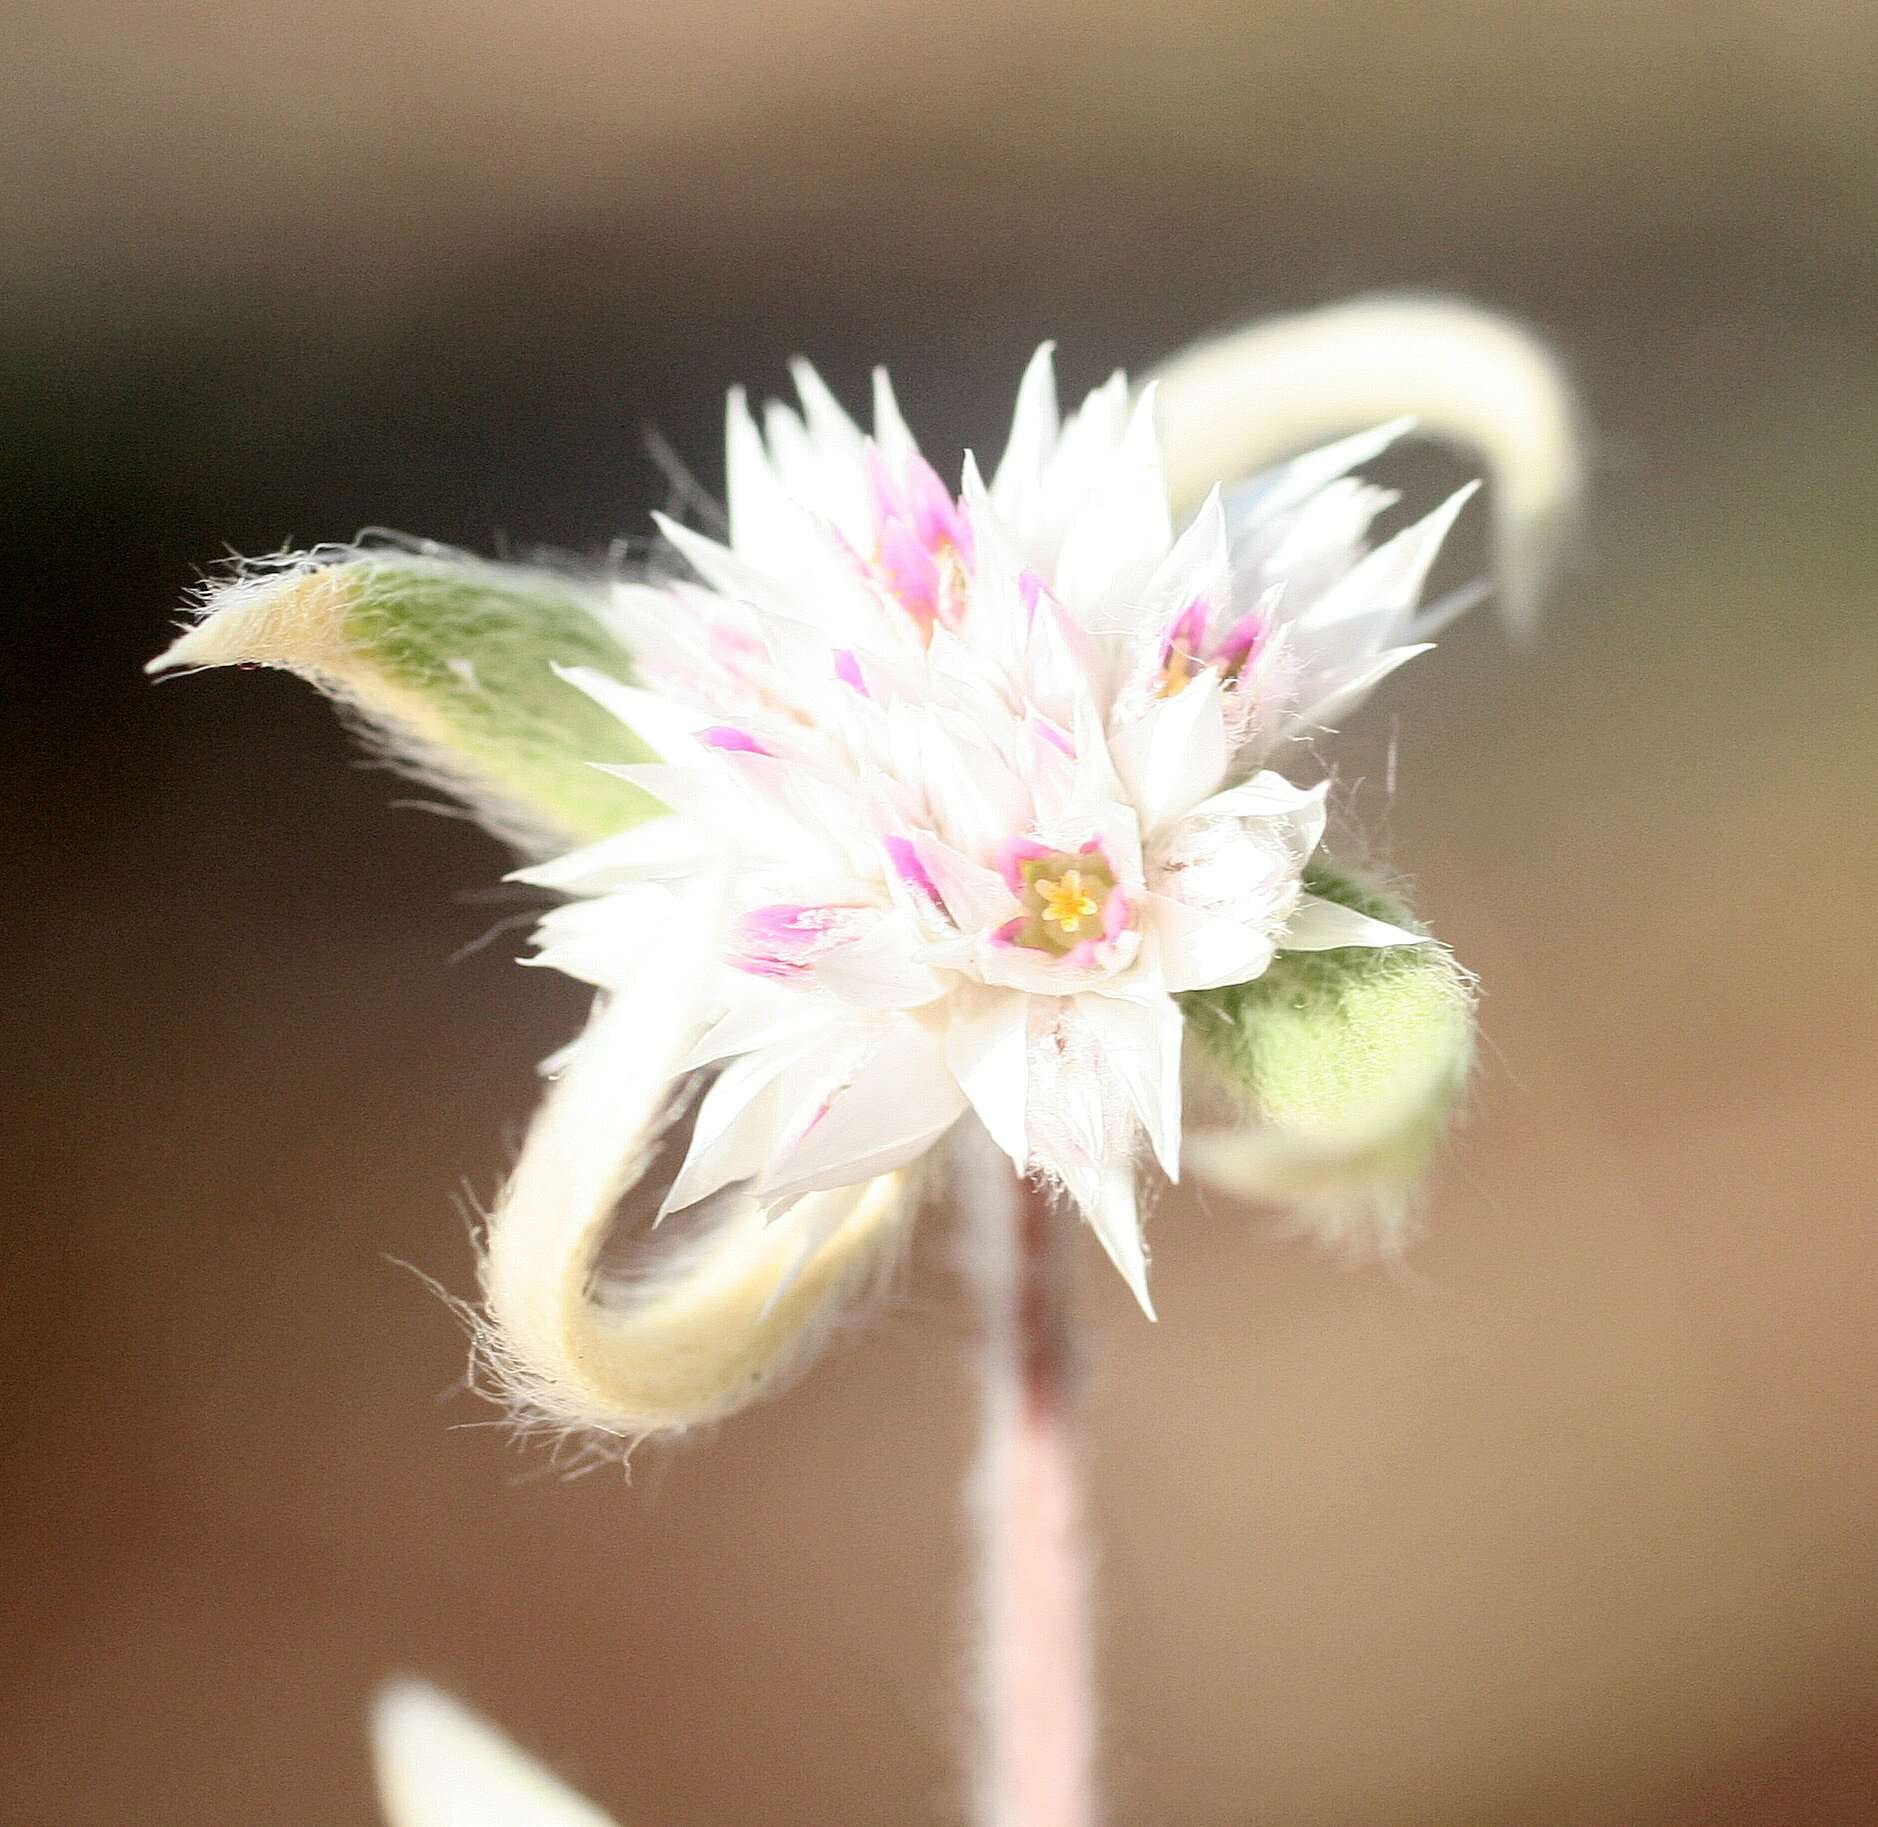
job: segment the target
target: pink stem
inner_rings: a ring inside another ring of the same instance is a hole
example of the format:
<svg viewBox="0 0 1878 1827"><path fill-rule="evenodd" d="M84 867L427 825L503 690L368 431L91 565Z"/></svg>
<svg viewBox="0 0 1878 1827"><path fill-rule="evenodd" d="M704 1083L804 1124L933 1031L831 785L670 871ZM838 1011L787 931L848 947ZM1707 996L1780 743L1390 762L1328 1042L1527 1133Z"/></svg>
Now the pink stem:
<svg viewBox="0 0 1878 1827"><path fill-rule="evenodd" d="M978 1827L1090 1827L1095 1817L1092 1789L1094 1721L1088 1561L1083 1527L1070 1310L1073 1231L1045 1193L1015 1176L1007 1159L974 1122L959 1142L960 1180L966 1211L968 1261L980 1301L984 1438L974 1494L978 1555L981 1705Z"/></svg>

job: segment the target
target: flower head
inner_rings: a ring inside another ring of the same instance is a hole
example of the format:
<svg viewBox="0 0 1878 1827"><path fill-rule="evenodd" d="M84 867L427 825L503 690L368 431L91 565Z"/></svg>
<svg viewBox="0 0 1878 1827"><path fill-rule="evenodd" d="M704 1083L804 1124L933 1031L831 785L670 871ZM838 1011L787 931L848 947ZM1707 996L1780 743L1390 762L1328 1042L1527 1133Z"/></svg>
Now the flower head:
<svg viewBox="0 0 1878 1827"><path fill-rule="evenodd" d="M970 1111L1017 1167L1073 1199L1146 1308L1140 1186L1189 1165L1240 1190L1318 1208L1349 1195L1388 1229L1465 1073L1472 1027L1468 981L1402 910L1322 863L1327 792L1312 747L1479 590L1420 607L1427 573L1469 490L1380 542L1371 529L1396 500L1359 473L1411 425L1390 421L1208 493L1228 467L1405 408L1487 453L1496 485L1500 571L1525 612L1582 474L1563 378L1529 334L1454 302L1377 300L1251 329L1184 353L1165 368L1166 449L1156 394L1115 376L1062 416L1047 345L1024 374L1008 439L990 468L921 451L881 373L865 433L804 364L795 407L730 398L725 540L664 519L657 567L611 587L534 568L486 566L434 547L327 548L238 568L154 669L241 661L292 667L344 699L404 764L449 787L536 859L519 877L566 898L540 922L533 957L600 990L589 1028L553 1062L554 1084L487 1230L481 1356L522 1418L627 1440L715 1419L779 1384L888 1265L919 1194L919 1162ZM618 1203L630 1191L683 1221L629 1280L605 1268Z"/></svg>
<svg viewBox="0 0 1878 1827"><path fill-rule="evenodd" d="M1279 950L1421 944L1419 935L1307 893L1303 877L1324 829L1325 786L1295 786L1272 766L1416 651L1415 614L1427 569L1467 492L1373 550L1364 535L1393 497L1347 474L1404 428L1355 437L1237 495L1212 494L1183 530L1172 519L1151 392L1134 399L1118 375L1060 421L1048 347L1025 374L1006 450L987 481L968 454L955 493L913 442L882 374L869 437L801 367L801 411L771 405L761 432L741 396L729 408L729 542L660 523L687 575L620 586L614 619L646 685L579 670L566 675L659 752L659 761L614 769L673 814L522 874L578 898L543 921L537 960L629 997L691 909L676 884L720 876L724 934L699 992L706 1025L678 1070L711 1075L666 1211L737 1188L771 1212L911 1165L970 1108L1020 1169L1061 1186L1080 1206L1145 1307L1147 1286L1134 1187L1145 1156L1174 1178L1180 1167L1183 994L1256 980Z"/></svg>

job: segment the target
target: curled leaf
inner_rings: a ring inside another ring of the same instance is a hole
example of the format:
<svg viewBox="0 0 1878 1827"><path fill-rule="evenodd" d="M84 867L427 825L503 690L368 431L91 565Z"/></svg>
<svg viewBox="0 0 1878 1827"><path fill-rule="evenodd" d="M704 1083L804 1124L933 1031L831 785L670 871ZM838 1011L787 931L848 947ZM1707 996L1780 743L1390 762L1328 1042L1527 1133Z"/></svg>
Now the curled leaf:
<svg viewBox="0 0 1878 1827"><path fill-rule="evenodd" d="M1328 1238L1394 1242L1472 1065L1474 1028L1472 981L1444 948L1431 944L1280 952L1262 976L1246 984L1187 994L1180 1000L1210 1094L1231 1120L1190 1130L1183 1159L1198 1176L1239 1196L1290 1208ZM1412 914L1389 897L1321 868L1306 876L1312 894L1368 918L1414 929Z"/></svg>
<svg viewBox="0 0 1878 1827"><path fill-rule="evenodd" d="M196 622L148 666L151 672L241 664L290 669L340 701L399 764L466 801L490 827L528 851L545 854L611 834L663 810L649 795L593 764L645 762L651 751L593 699L557 674L556 668L584 667L624 681L631 678L630 656L607 625L605 587L541 570L487 563L440 548L330 547L245 564L203 593Z"/></svg>
<svg viewBox="0 0 1878 1827"><path fill-rule="evenodd" d="M1510 627L1530 634L1541 598L1570 530L1587 479L1584 441L1571 385L1557 354L1528 327L1460 300L1432 296L1380 295L1265 321L1197 343L1155 371L1171 494L1178 509L1190 513L1213 486L1308 449L1327 437L1410 416L1420 431L1480 452L1489 467L1501 601Z"/></svg>

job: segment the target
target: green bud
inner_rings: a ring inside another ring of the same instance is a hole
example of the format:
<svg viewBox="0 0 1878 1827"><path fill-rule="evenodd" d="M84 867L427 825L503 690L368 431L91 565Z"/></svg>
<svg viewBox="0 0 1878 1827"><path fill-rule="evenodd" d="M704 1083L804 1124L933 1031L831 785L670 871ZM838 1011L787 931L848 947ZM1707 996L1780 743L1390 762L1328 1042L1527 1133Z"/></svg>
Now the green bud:
<svg viewBox="0 0 1878 1827"><path fill-rule="evenodd" d="M1444 948L1431 944L1279 953L1263 976L1246 984L1187 994L1180 999L1205 1085L1231 1119L1219 1128L1197 1127L1189 1138L1188 1159L1198 1174L1242 1196L1301 1208L1339 1232L1355 1217L1384 1232L1395 1230L1442 1134L1473 1062L1473 981ZM1306 874L1308 891L1414 932L1423 930L1399 901L1341 874L1317 867Z"/></svg>
<svg viewBox="0 0 1878 1827"><path fill-rule="evenodd" d="M199 621L147 667L150 672L245 663L292 670L341 702L402 765L467 801L494 830L531 851L548 852L609 835L663 810L651 796L592 764L647 761L652 753L609 713L555 673L556 666L582 666L630 683L631 658L605 623L605 587L539 570L484 562L438 548L386 548L329 547L246 566L204 595Z"/></svg>

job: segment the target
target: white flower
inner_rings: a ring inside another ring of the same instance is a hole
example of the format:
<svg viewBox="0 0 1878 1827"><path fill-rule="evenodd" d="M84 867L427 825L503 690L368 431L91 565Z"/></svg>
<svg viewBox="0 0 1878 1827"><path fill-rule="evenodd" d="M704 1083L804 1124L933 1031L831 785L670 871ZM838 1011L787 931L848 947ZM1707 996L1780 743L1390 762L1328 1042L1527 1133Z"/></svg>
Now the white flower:
<svg viewBox="0 0 1878 1827"><path fill-rule="evenodd" d="M1349 474L1407 427L1398 423L1324 449L1243 488L1213 493L1183 530L1172 522L1151 390L1135 400L1118 374L1060 423L1048 347L1025 374L1008 445L988 482L968 454L956 494L920 453L881 374L867 438L806 366L796 370L802 411L770 405L760 430L741 396L730 402L728 544L660 522L691 578L621 586L614 613L649 691L579 668L564 675L618 715L661 759L614 769L673 813L521 874L577 897L542 921L537 959L597 986L626 1010L669 1002L671 973L690 969L698 1027L666 1062L658 1101L708 1076L664 1211L730 1196L778 1219L819 1198L797 1265L841 1225L857 1190L912 1165L970 1108L1016 1165L1071 1194L1145 1308L1149 1303L1135 1187L1141 1159L1180 1172L1182 994L1256 979L1277 951L1420 943L1418 936L1304 892L1303 871L1323 832L1325 785L1295 786L1274 769L1423 646L1417 608L1428 567L1468 491L1372 551L1365 534L1392 497Z"/></svg>

